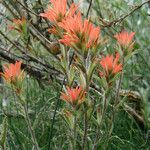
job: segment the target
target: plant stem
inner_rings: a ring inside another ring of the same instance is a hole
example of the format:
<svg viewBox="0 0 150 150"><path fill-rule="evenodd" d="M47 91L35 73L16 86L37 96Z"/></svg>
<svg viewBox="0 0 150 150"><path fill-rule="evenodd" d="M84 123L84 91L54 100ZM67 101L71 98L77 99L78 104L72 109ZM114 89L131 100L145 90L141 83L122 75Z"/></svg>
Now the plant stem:
<svg viewBox="0 0 150 150"><path fill-rule="evenodd" d="M104 101L102 113L100 123L97 128L96 136L93 147L93 150L96 150L97 148L97 143L99 139L99 137L100 131L99 133L102 123L103 119L105 115L106 109L106 103L107 105L106 101L107 103L106 98L106 92L104 95Z"/></svg>
<svg viewBox="0 0 150 150"><path fill-rule="evenodd" d="M85 150L85 147L87 136L88 122L87 113L87 109L85 107L84 118L84 130L83 143L82 149Z"/></svg>
<svg viewBox="0 0 150 150"><path fill-rule="evenodd" d="M108 148L110 136L111 136L113 130L113 126L114 124L115 118L117 111L117 107L119 100L119 92L120 90L123 77L124 62L124 55L123 53L122 60L122 67L123 65L122 71L120 76L118 85L116 93L115 101L113 109L113 111L110 124L110 129L108 135L108 140L106 146L106 148Z"/></svg>
<svg viewBox="0 0 150 150"><path fill-rule="evenodd" d="M1 145L2 149L2 150L6 150L5 149L4 145Z"/></svg>
<svg viewBox="0 0 150 150"><path fill-rule="evenodd" d="M39 150L39 147L35 137L35 134L32 128L30 119L28 113L27 106L25 103L23 107L24 107L25 115L25 117L27 124L29 128L30 133L32 138L32 142L33 142L36 150Z"/></svg>
<svg viewBox="0 0 150 150"><path fill-rule="evenodd" d="M74 150L76 150L76 128L77 120L76 116L76 112L75 110L74 119L74 132L73 130L74 134L74 139L73 137L74 143Z"/></svg>
<svg viewBox="0 0 150 150"><path fill-rule="evenodd" d="M84 129L83 142L82 149L85 150L86 147L85 147L87 140L87 136L88 124L88 120L87 111L88 107L86 106L86 102L84 105ZM87 65L86 58L83 57L84 66L86 70L85 70L84 74L85 72L86 86L87 100L89 97L89 84L87 70Z"/></svg>

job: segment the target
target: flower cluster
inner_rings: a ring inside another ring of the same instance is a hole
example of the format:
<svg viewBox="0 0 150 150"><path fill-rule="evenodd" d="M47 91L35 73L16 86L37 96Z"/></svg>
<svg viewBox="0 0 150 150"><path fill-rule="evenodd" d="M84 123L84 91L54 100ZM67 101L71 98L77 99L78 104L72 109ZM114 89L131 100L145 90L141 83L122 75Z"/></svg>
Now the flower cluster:
<svg viewBox="0 0 150 150"><path fill-rule="evenodd" d="M8 28L11 30L15 30L19 32L23 32L21 31L25 29L23 29L26 24L26 20L23 16L21 19L14 19L12 20L13 24L14 25L10 25Z"/></svg>
<svg viewBox="0 0 150 150"><path fill-rule="evenodd" d="M22 82L23 81L25 76L24 77L24 72L25 71L21 70L21 63L20 61L16 61L15 64L12 64L12 63L8 65L4 65L4 69L3 73L0 73L6 82L9 83L9 84L14 86L18 93L21 89L21 88L20 86Z"/></svg>
<svg viewBox="0 0 150 150"><path fill-rule="evenodd" d="M64 44L68 46L72 47L78 51L81 52L87 51L90 48L96 47L98 45L98 41L100 32L100 27L94 27L94 25L88 20L83 20L80 12L77 13L79 14L66 18L68 19L64 19L60 24L59 22L59 26L65 30L64 36L59 41Z"/></svg>
<svg viewBox="0 0 150 150"><path fill-rule="evenodd" d="M124 52L125 54L131 51L132 51L134 43L135 43L133 40L135 33L136 32L132 32L128 33L127 31L123 31L119 33L114 36L116 39L118 43L122 48L123 49L127 51L128 52Z"/></svg>
<svg viewBox="0 0 150 150"><path fill-rule="evenodd" d="M54 27L52 29L48 30L52 33L61 35L61 39L59 41L64 44L68 46L72 47L78 51L81 55L81 53L85 55L87 52L89 48L95 48L98 46L100 31L100 27L94 27L94 25L89 20L85 19L84 21L79 10L77 13L78 7L78 5L76 5L73 3L71 4L70 9L67 10L66 5L67 5L67 1L65 0L52 0L50 1L52 5L45 13L39 14L43 17L45 17L54 23ZM62 31L63 29L63 33L61 34L59 34L61 28Z"/></svg>
<svg viewBox="0 0 150 150"><path fill-rule="evenodd" d="M115 57L112 55L107 55L106 57L102 57L101 61L100 62L101 68L102 66L102 71L100 71L100 77L106 77L107 80L112 78L118 73L122 71L122 65L123 64L119 63L119 58L120 60L119 52L118 54L117 52Z"/></svg>
<svg viewBox="0 0 150 150"><path fill-rule="evenodd" d="M97 59L97 50L101 40L100 37L100 31L101 33L100 27L96 27L89 19L84 19L81 14L82 13L78 10L78 6L73 3L70 6L70 8L67 8L67 0L50 0L51 4L48 9L43 13L39 15L50 20L54 27L50 29L50 32L54 34L59 38L58 41L64 45L73 48L75 54L78 61L77 63L78 67L82 73L82 79L83 83L86 82L86 85L90 86L92 75L97 65L94 64L94 59ZM124 63L120 61L120 56L117 52L115 56L113 54L101 57L100 63L101 69L99 74L101 78L105 78L108 83L112 83L112 81L116 75L122 71ZM80 86L79 88L78 86L75 88L71 88L67 87L67 91L61 94L61 99L67 102L74 107L81 104L85 99L85 90ZM130 52L134 44L133 40L135 33L133 32L129 33L125 31L123 31L114 36L118 43L119 47L122 50ZM62 50L62 61L61 59L63 71L67 74L67 78L69 79L68 75L71 76L71 80L73 75L67 72L70 72L67 60L68 53L68 49ZM84 87L88 93L89 87ZM126 55L121 55L122 58ZM91 54L93 56L88 56Z"/></svg>
<svg viewBox="0 0 150 150"><path fill-rule="evenodd" d="M53 23L53 28L49 29L49 32L57 34L57 33L59 34L57 30L59 30L58 23L62 21L64 19L70 16L73 16L77 10L78 8L78 6L73 3L71 4L70 9L67 10L67 0L50 0L50 1L52 5L50 6L49 7L45 12L40 14L40 16L41 16L48 19L49 20Z"/></svg>
<svg viewBox="0 0 150 150"><path fill-rule="evenodd" d="M73 106L73 107L77 107L75 106L79 105L84 102L85 98L85 92L81 86L79 88L78 86L75 88L71 88L67 87L67 91L66 92L61 94L61 99L67 102Z"/></svg>
<svg viewBox="0 0 150 150"><path fill-rule="evenodd" d="M54 27L49 30L49 31L59 37L59 42L65 45L73 48L77 53L85 58L87 57L88 51L89 49L93 49L95 50L99 44L100 27L96 27L87 19L83 19L81 13L78 9L78 5L75 5L73 2L67 10L67 0L50 0L51 4L48 9L43 13L39 15L50 20ZM67 87L67 91L61 95L61 99L62 99L70 104L74 107L81 104L84 100L85 94L85 90L81 87L76 86L78 87L74 88L76 89Z"/></svg>
<svg viewBox="0 0 150 150"><path fill-rule="evenodd" d="M45 13L43 13L39 14L43 17L47 18L48 19L54 23L56 23L60 22L65 18L69 16L73 16L75 13L78 7L79 6L77 6L73 3L71 4L73 5L71 5L69 10L67 10L67 0L50 0L50 1L52 5L52 6L49 7Z"/></svg>

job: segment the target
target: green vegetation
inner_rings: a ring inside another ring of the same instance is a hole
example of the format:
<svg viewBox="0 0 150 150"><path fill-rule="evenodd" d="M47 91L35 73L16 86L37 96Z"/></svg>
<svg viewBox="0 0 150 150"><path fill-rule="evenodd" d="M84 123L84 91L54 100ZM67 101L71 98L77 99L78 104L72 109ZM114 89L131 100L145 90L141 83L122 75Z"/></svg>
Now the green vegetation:
<svg viewBox="0 0 150 150"><path fill-rule="evenodd" d="M120 79L121 73L113 77L112 85L103 81L99 75L98 67L93 71L93 75L87 91L87 80L86 83L86 94L89 93L84 102L76 108L62 100L61 95L65 90L66 85L73 87L80 85L84 86L83 77L80 80L79 77L84 71L78 58L78 54L74 53L73 47L67 49L63 44L58 43L59 37L54 34L49 34L48 29L53 25L50 20L43 18L38 14L44 12L49 4L49 0L0 0L0 72L4 71L4 64L15 63L16 59L22 61L22 68L25 73L25 78L22 85L23 94L19 97L13 84L7 84L4 78L0 77L0 145L2 150L37 150L34 140L34 135L40 150L83 150L103 150L107 149L112 150L150 150L150 37L150 21L150 1L134 0L114 0L110 1L96 0L83 0L79 7L82 13L83 18L90 18L90 21L96 26L100 26L101 31L102 43L98 50L96 57L98 61L102 58L101 55L114 54L116 50L120 52L114 35L123 30L130 32L135 32L135 37L134 50L125 59L125 65L123 69L123 78ZM73 71L68 69L71 72L69 78L65 73L65 62L62 61L66 49L70 59L65 61L73 68ZM18 26L13 22L13 19L20 19L25 18L25 23ZM121 79L121 83L117 96L118 83ZM74 0L68 0L68 8L72 1ZM30 130L30 124L33 131L33 136ZM27 115L23 108L27 107ZM87 122L87 135L86 133L86 120ZM97 61L94 57L93 62L92 63ZM30 123L27 120L29 115ZM106 102L106 110L105 107L105 100ZM87 121L85 115L87 115ZM76 0L75 3L79 2ZM21 101L22 99L26 102Z"/></svg>

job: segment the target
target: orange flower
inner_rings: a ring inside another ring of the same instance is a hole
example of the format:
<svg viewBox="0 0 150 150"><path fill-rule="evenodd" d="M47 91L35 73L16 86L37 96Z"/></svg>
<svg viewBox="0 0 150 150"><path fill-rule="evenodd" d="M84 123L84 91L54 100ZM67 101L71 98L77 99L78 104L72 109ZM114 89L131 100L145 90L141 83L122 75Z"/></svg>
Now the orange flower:
<svg viewBox="0 0 150 150"><path fill-rule="evenodd" d="M1 74L4 78L6 82L11 83L9 84L17 85L17 83L22 81L24 78L24 73L21 69L21 62L19 61L18 63L17 60L15 64L11 64L7 66L4 66L4 73L1 73Z"/></svg>
<svg viewBox="0 0 150 150"><path fill-rule="evenodd" d="M26 19L24 17L21 19L13 19L13 23L14 23L19 26L26 22Z"/></svg>
<svg viewBox="0 0 150 150"><path fill-rule="evenodd" d="M81 104L84 100L85 96L85 92L81 86L79 87L77 86L76 88L72 88L72 89L68 87L67 88L67 89L66 93L62 93L61 95L61 99L69 103L74 107L77 105Z"/></svg>
<svg viewBox="0 0 150 150"><path fill-rule="evenodd" d="M109 77L113 77L118 73L122 71L122 64L119 64L119 57L120 59L119 53L116 53L115 59L113 55L107 55L107 56L102 58L100 62L101 68L102 66L103 71L100 72L100 76L102 77L104 76L108 79Z"/></svg>
<svg viewBox="0 0 150 150"><path fill-rule="evenodd" d="M63 28L66 32L63 37L63 38L59 40L62 43L68 46L70 46L76 49L83 50L87 50L88 48L92 48L92 47L97 45L98 43L99 36L100 32L100 28L98 27L94 27L94 25L88 20L87 19L83 21L82 17L80 12L78 12L78 14L67 18L65 19L60 23L59 24L60 27Z"/></svg>
<svg viewBox="0 0 150 150"><path fill-rule="evenodd" d="M22 27L25 23L26 25L26 20L23 16L22 19L13 19L12 21L14 25L9 26L8 28L11 30L16 30L20 32L22 32Z"/></svg>
<svg viewBox="0 0 150 150"><path fill-rule="evenodd" d="M61 22L62 20L63 19L69 15L74 15L76 10L77 10L78 6L76 6L73 2L72 5L71 4L70 8L67 12L67 0L50 0L51 4L52 4L45 13L43 13L39 14L43 17L44 17L55 23Z"/></svg>
<svg viewBox="0 0 150 150"><path fill-rule="evenodd" d="M132 47L134 43L133 40L135 33L136 32L131 32L129 33L125 31L121 31L123 32L117 34L114 36L117 40L118 43L122 46L129 48L130 47L131 48Z"/></svg>

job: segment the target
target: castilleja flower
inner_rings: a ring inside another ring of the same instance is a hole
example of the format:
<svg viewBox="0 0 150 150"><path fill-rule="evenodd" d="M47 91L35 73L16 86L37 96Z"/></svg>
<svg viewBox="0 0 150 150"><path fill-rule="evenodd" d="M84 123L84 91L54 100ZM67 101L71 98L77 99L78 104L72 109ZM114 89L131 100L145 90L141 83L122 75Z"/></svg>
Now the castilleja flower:
<svg viewBox="0 0 150 150"><path fill-rule="evenodd" d="M60 22L65 18L71 16L73 16L77 10L78 9L78 5L74 5L76 4L72 3L69 9L67 11L67 0L50 0L50 1L52 5L48 7L47 11L44 11L46 12L40 14L40 16L44 17L51 21L53 23L53 27L52 27L47 31L49 32L59 36L61 35L60 30L62 29L59 29L58 24Z"/></svg>
<svg viewBox="0 0 150 150"><path fill-rule="evenodd" d="M83 21L82 17L80 12L78 12L78 14L71 17L69 17L65 19L60 23L59 22L59 26L65 30L66 31L62 39L58 40L62 43L68 46L75 48L77 50L83 50L85 51L90 48L95 46L95 47L97 46L100 32L100 28L98 27L94 27L94 25L88 20L87 19Z"/></svg>
<svg viewBox="0 0 150 150"><path fill-rule="evenodd" d="M24 73L21 69L21 63L20 61L16 61L15 64L12 64L12 63L6 66L5 64L4 68L4 72L2 73L0 73L2 75L6 82L11 84L15 86L19 85L17 84L23 81L24 77Z"/></svg>
<svg viewBox="0 0 150 150"><path fill-rule="evenodd" d="M79 6L76 6L73 2L71 5L69 10L67 12L67 0L50 0L51 4L53 5L49 7L45 13L43 13L39 14L43 17L47 18L48 19L54 23L57 23L63 21L61 20L65 18L65 17L74 15L78 7Z"/></svg>
<svg viewBox="0 0 150 150"><path fill-rule="evenodd" d="M102 58L100 62L101 68L102 66L102 72L101 70L100 75L101 77L105 76L107 80L108 79L109 79L113 77L118 73L122 71L122 65L123 64L119 63L119 58L120 60L119 52L118 54L117 52L115 57L112 55L107 55L107 56Z"/></svg>
<svg viewBox="0 0 150 150"><path fill-rule="evenodd" d="M8 28L11 30L16 30L20 32L22 32L23 28L23 27L26 23L26 20L24 16L22 19L14 19L12 20L13 24L14 25L10 25Z"/></svg>
<svg viewBox="0 0 150 150"><path fill-rule="evenodd" d="M122 46L126 48L132 48L134 43L133 40L135 33L136 32L132 32L128 33L127 31L122 31L122 32L117 34L114 36L117 40L117 41L120 45L121 46Z"/></svg>
<svg viewBox="0 0 150 150"><path fill-rule="evenodd" d="M79 88L78 86L75 88L71 88L67 87L67 91L66 92L61 94L61 99L67 102L73 106L74 108L76 105L80 105L83 101L84 103L85 93L85 92L81 86Z"/></svg>

